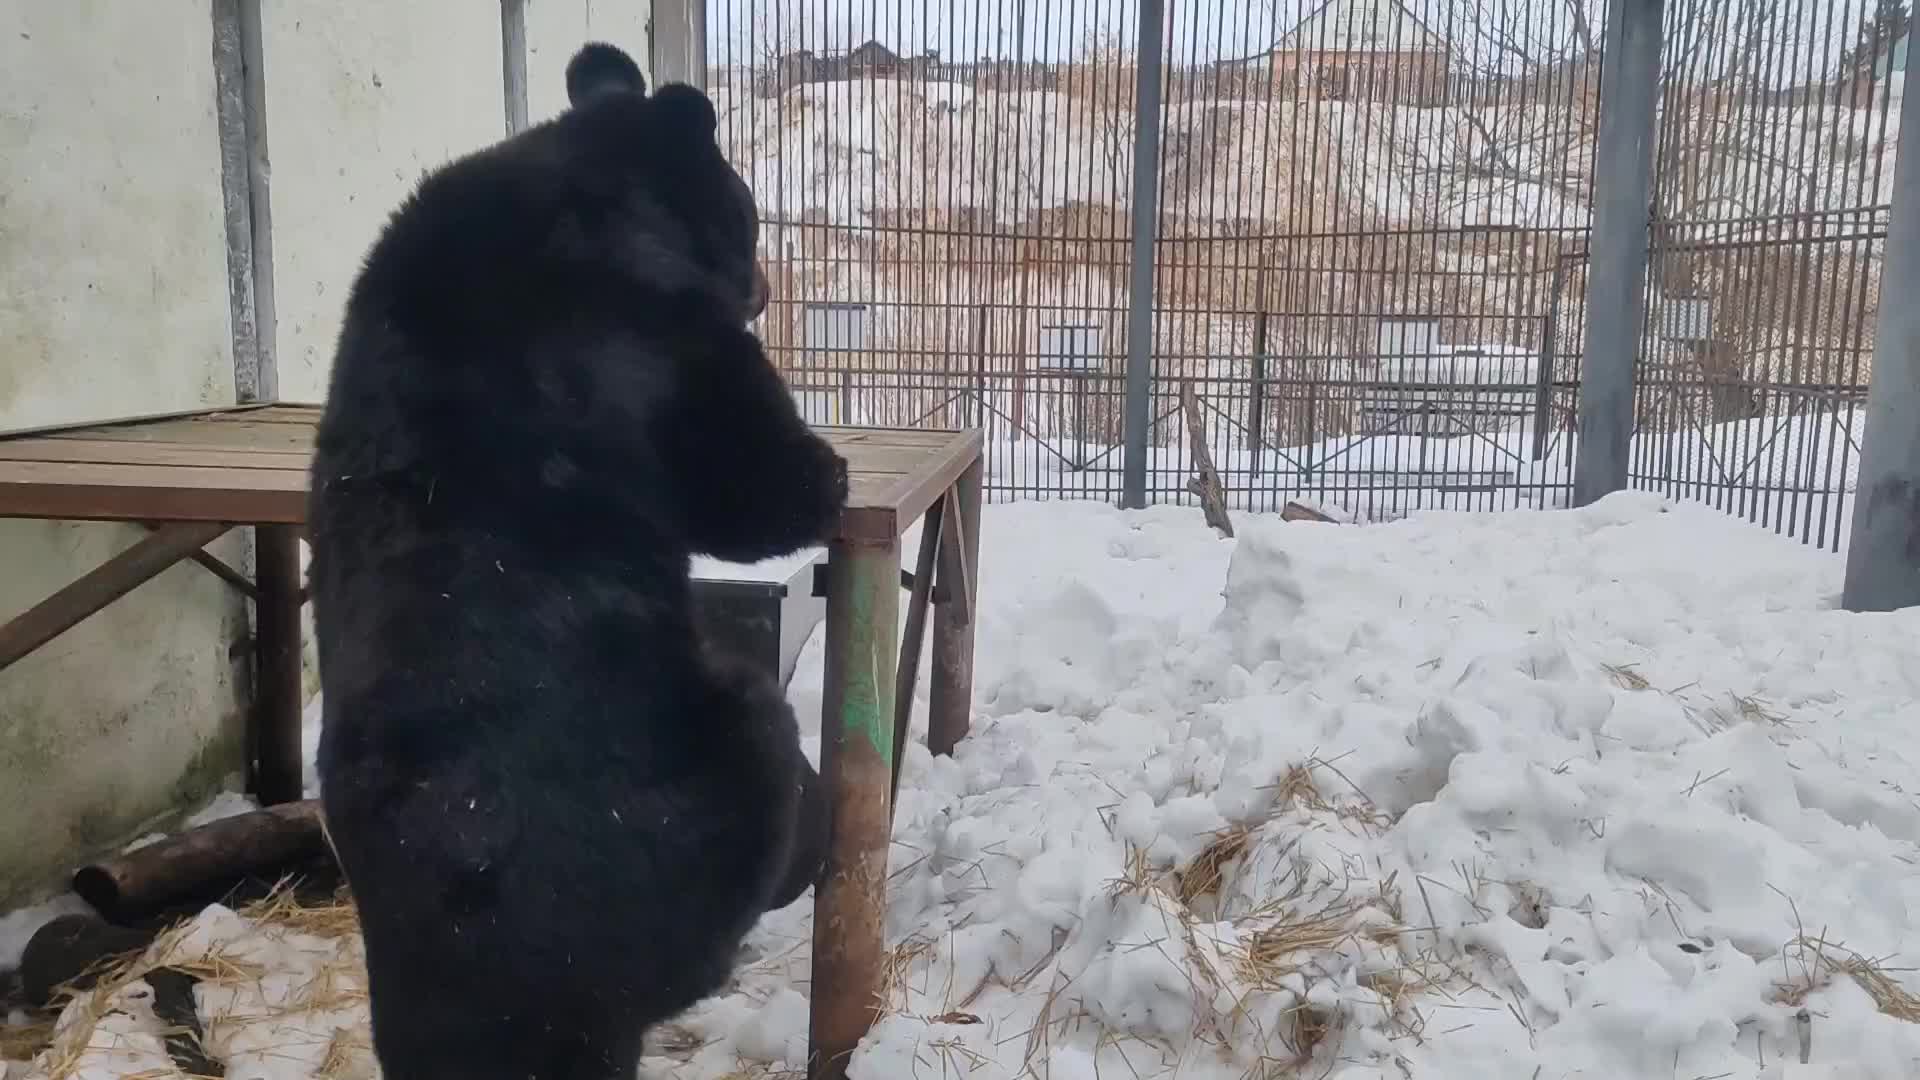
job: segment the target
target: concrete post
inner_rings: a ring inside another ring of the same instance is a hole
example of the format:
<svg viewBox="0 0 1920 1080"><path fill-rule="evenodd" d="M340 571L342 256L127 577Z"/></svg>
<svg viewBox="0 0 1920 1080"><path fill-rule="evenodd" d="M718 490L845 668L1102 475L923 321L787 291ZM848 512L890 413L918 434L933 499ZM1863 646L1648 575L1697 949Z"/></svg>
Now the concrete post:
<svg viewBox="0 0 1920 1080"><path fill-rule="evenodd" d="M1650 204L1659 82L1663 0L1615 0L1610 6L1605 40L1600 123L1597 146L1587 316L1579 398L1579 438L1574 481L1574 504L1585 505L1627 486L1634 410L1635 365L1645 309L1645 286L1649 252Z"/></svg>
<svg viewBox="0 0 1920 1080"><path fill-rule="evenodd" d="M705 39L706 0L652 0L650 27L650 81L656 86L679 81L705 90L707 79Z"/></svg>
<svg viewBox="0 0 1920 1080"><path fill-rule="evenodd" d="M1844 583L1843 606L1851 611L1886 611L1920 605L1920 306L1909 302L1920 282L1920 146L1920 106L1902 97L1890 222L1886 243L1872 372Z"/></svg>
<svg viewBox="0 0 1920 1080"><path fill-rule="evenodd" d="M511 137L529 126L525 0L501 0L502 68L506 134Z"/></svg>
<svg viewBox="0 0 1920 1080"><path fill-rule="evenodd" d="M265 80L260 0L215 0L211 7L217 124L221 162L236 400L241 403L272 401L278 397L269 161L267 150Z"/></svg>
<svg viewBox="0 0 1920 1080"><path fill-rule="evenodd" d="M1131 225L1131 256L1126 341L1126 378L1123 417L1122 508L1139 509L1146 505L1146 480L1151 408L1151 390L1160 139L1163 58L1164 0L1140 0Z"/></svg>

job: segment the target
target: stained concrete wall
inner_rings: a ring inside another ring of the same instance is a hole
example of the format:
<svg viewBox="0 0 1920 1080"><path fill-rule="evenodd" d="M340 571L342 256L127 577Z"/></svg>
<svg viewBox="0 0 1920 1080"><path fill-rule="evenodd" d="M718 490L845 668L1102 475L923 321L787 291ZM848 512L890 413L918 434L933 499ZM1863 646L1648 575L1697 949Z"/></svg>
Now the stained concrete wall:
<svg viewBox="0 0 1920 1080"><path fill-rule="evenodd" d="M11 0L0 41L0 429L229 404L234 393L208 4L204 0ZM229 648L247 631L245 602L203 569L177 566L0 675L0 908L68 869L76 856L129 837L157 816L199 797L239 768L242 676ZM144 535L128 526L0 522L0 619L23 611ZM213 549L228 559L241 554L235 537Z"/></svg>
<svg viewBox="0 0 1920 1080"><path fill-rule="evenodd" d="M503 137L505 124L498 5L472 0L409 0L407 4L265 5L263 26L271 158L278 360L282 398L317 402L323 399L345 291L385 218L427 169ZM648 4L643 0L526 0L529 117L537 123L565 107L564 65L586 40L612 41L646 64Z"/></svg>
<svg viewBox="0 0 1920 1080"><path fill-rule="evenodd" d="M389 213L416 184L425 170L503 137L505 129L499 6L487 0L408 0L404 3L356 2L333 4L264 4L263 44L267 77L267 127L273 170L271 191L278 365L283 400L322 401L345 297L359 264Z"/></svg>
<svg viewBox="0 0 1920 1080"><path fill-rule="evenodd" d="M0 430L232 403L234 392L209 7L205 0L7 0L12 20L0 44ZM497 139L505 132L499 6L486 0L355 1L336 5L263 4L279 397L321 402L346 292L383 220L428 168ZM246 603L202 568L175 567L0 676L0 909L56 879L83 856L125 840L239 774L248 622ZM564 106L563 66L583 40L612 40L646 64L648 0L526 0L530 117L542 120ZM118 526L0 522L0 619L24 610L142 535ZM244 566L244 537L216 544L215 553Z"/></svg>

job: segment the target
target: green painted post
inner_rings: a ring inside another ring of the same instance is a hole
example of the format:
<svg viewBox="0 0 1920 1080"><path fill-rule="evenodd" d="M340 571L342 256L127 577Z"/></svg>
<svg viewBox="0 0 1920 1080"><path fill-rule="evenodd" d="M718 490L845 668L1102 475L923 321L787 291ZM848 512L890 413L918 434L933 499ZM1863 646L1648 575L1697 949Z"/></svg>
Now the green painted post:
<svg viewBox="0 0 1920 1080"><path fill-rule="evenodd" d="M816 895L809 1067L809 1080L842 1080L852 1052L877 1018L884 960L885 891L891 826L890 793L894 747L893 717L898 649L900 552L898 541L879 544L834 543L829 548L821 759L821 775L832 802L832 841Z"/></svg>

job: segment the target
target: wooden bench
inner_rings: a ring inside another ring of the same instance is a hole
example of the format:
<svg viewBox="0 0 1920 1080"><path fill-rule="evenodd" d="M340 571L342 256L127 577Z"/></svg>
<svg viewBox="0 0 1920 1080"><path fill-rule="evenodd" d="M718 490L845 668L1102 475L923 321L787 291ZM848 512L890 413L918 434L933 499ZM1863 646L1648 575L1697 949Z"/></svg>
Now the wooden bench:
<svg viewBox="0 0 1920 1080"><path fill-rule="evenodd" d="M816 889L810 1077L836 1078L877 1015L884 957L885 883L899 761L931 610L930 750L948 754L969 729L983 446L979 431L958 432L825 427L818 429L850 462L851 495L819 582L827 598L821 769L833 806L833 837L827 868ZM301 580L298 546L307 510L308 467L319 408L269 403L0 435L0 518L133 522L149 529L135 544L0 628L0 672L183 559L194 561L252 599L256 606L256 694L248 724L249 789L267 805L301 798ZM237 526L255 529L256 570L252 580L202 549ZM924 521L913 570L901 569L901 538L916 521ZM898 592L904 585L910 597L902 627Z"/></svg>

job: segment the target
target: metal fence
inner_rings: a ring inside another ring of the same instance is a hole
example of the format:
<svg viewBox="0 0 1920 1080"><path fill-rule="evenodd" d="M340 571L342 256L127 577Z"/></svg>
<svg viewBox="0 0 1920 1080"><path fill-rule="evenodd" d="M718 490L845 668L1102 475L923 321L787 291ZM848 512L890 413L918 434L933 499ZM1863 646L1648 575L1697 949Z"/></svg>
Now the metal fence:
<svg viewBox="0 0 1920 1080"><path fill-rule="evenodd" d="M1597 0L1226 0L1173 7L1143 40L1137 0L992 0L949 10L874 0L709 0L707 84L722 112L722 139L762 202L764 253L777 298L758 328L814 421L985 427L992 497L1121 497L1135 237L1151 237L1151 331L1130 344L1149 353L1144 495L1159 502L1189 499L1188 416L1197 416L1233 504L1259 510L1306 498L1374 518L1430 507L1481 509L1563 504L1570 498L1607 7ZM1630 474L1633 484L1700 498L1825 546L1837 543L1856 452L1894 151L1888 89L1905 7L1887 0L1668 0ZM1152 169L1134 169L1143 131L1158 138Z"/></svg>

